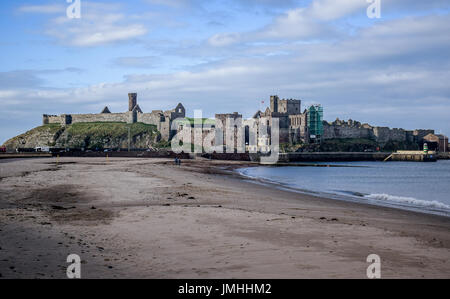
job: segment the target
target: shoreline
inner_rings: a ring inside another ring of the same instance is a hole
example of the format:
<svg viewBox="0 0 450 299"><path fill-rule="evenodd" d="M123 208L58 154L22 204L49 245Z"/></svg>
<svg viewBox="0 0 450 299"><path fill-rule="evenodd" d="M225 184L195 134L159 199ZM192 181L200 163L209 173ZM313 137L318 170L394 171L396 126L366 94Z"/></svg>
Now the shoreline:
<svg viewBox="0 0 450 299"><path fill-rule="evenodd" d="M267 180L263 178L258 178L244 175L238 172L239 169L262 166L273 167L363 167L365 166L320 165L313 164L293 165L263 165L256 163L236 162L231 165L226 164L229 161L217 161L217 166L224 168L226 170L219 168L216 172L212 171L207 172L222 175L230 176L238 181L242 181L262 187L271 189L275 191L281 191L313 198L322 201L335 201L343 203L353 204L365 207L379 208L403 212L408 212L413 214L431 216L442 217L450 220L450 215L445 215L439 212L435 213L424 211L417 209L411 209L390 205L386 205L355 200L351 197L344 199L345 197L338 194L299 189L294 187L286 186L278 182Z"/></svg>
<svg viewBox="0 0 450 299"><path fill-rule="evenodd" d="M82 257L84 278L366 278L367 256L374 253L382 258L382 278L450 278L450 219L446 217L323 198L254 184L229 171L250 163L193 160L185 161L178 168L170 159L141 159L61 158L57 165L54 158L0 163L0 228L2 232L2 245L0 251L0 278L65 278L65 258L68 253L78 253Z"/></svg>
<svg viewBox="0 0 450 299"><path fill-rule="evenodd" d="M381 207L390 208L398 210L416 212L416 213L441 216L450 218L450 211L427 209L426 207L409 204L402 204L394 202L375 200L370 201L369 199L364 197L364 195L370 195L352 191L347 191L356 194L361 194L359 195L349 195L327 192L321 192L293 187L279 182L243 174L238 171L238 169L250 168L245 166L243 167L235 168L234 170L236 174L254 184L269 185L277 189L307 195L334 200ZM326 165L316 165L301 165L301 167L366 167L364 166L350 166L332 165L334 166ZM281 167L295 167L298 165L284 165ZM444 205L442 202L437 202L439 203ZM268 166L266 165L258 165L261 166ZM278 165L273 167L279 167ZM413 198L411 199L418 200Z"/></svg>

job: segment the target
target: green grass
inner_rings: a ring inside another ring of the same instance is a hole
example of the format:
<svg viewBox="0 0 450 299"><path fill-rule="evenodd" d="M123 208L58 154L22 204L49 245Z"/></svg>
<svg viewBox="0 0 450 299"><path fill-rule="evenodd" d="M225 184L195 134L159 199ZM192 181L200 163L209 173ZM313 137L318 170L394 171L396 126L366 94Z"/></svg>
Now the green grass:
<svg viewBox="0 0 450 299"><path fill-rule="evenodd" d="M29 135L40 132L47 132L55 134L60 130L62 129L62 126L59 124L47 124L35 128L21 135Z"/></svg>
<svg viewBox="0 0 450 299"><path fill-rule="evenodd" d="M120 144L124 144L124 140L128 140L129 131L133 142L135 142L135 137L146 135L151 139L157 136L158 132L156 126L142 123L138 123L130 124L122 122L93 122L91 123L77 123L67 126L65 133L75 148L99 149L103 149L107 143L116 144L112 147L116 147Z"/></svg>
<svg viewBox="0 0 450 299"><path fill-rule="evenodd" d="M151 140L157 137L159 133L156 126L142 123L128 124L124 122L94 122L92 123L77 123L65 126L58 124L48 124L37 127L25 133L11 139L5 143L11 148L21 147L21 139L30 140L37 137L47 140L44 145L43 140L41 145L54 146L60 142L68 144L68 147L77 148L87 147L88 148L103 148L105 142L110 142L113 144L123 144L123 140L128 140L129 131L133 142L140 142L139 137L145 135L146 140ZM59 139L62 135L63 140Z"/></svg>
<svg viewBox="0 0 450 299"><path fill-rule="evenodd" d="M8 140L4 143L4 146L9 145L15 144L16 147L20 147L19 141L23 139L25 139L26 140L35 135L41 134L56 135L63 130L62 126L59 124L47 124L32 129L24 133L12 138ZM50 144L44 144L50 146L53 144L48 143Z"/></svg>
<svg viewBox="0 0 450 299"><path fill-rule="evenodd" d="M171 148L171 142L165 140L161 140L161 141L155 144L154 146L155 148L166 149Z"/></svg>
<svg viewBox="0 0 450 299"><path fill-rule="evenodd" d="M47 129L54 130L58 131L57 130L61 129L62 126L59 124L46 124L44 125L43 125L39 127L35 128L35 129L40 130Z"/></svg>
<svg viewBox="0 0 450 299"><path fill-rule="evenodd" d="M204 118L202 120L201 118L201 123L204 125L209 125L213 126L215 125L215 121L214 119ZM189 124L194 125L195 118L194 120L194 118L186 117L186 119L191 123ZM198 121L200 122L200 120Z"/></svg>
<svg viewBox="0 0 450 299"><path fill-rule="evenodd" d="M32 129L11 139L12 140L20 138L24 138L25 139L28 137L38 133L44 133L48 132L50 134L55 134L62 129L62 126L59 124L47 124Z"/></svg>
<svg viewBox="0 0 450 299"><path fill-rule="evenodd" d="M76 123L71 125L67 127L66 131L71 135L101 137L118 138L122 138L128 136L129 128L130 130L131 136L136 136L145 133L149 133L153 135L157 133L157 129L155 125L150 125L142 123L138 123L130 124L118 122L94 122L92 123Z"/></svg>

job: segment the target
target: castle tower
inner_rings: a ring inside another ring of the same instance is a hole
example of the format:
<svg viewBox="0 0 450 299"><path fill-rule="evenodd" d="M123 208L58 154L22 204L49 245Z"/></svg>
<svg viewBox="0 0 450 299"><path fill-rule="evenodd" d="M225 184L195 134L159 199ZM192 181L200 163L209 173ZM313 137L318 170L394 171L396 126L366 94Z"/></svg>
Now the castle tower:
<svg viewBox="0 0 450 299"><path fill-rule="evenodd" d="M270 108L272 112L278 112L278 105L279 97L277 96L271 96L270 99Z"/></svg>
<svg viewBox="0 0 450 299"><path fill-rule="evenodd" d="M137 93L130 93L128 94L129 98L129 110L127 111L133 111L133 110L137 104Z"/></svg>

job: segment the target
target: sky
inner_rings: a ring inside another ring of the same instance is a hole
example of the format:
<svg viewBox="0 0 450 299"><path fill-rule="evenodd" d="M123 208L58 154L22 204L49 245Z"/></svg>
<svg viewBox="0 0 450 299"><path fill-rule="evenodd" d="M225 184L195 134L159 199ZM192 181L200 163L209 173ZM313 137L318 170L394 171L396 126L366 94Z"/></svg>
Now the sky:
<svg viewBox="0 0 450 299"><path fill-rule="evenodd" d="M81 18L68 18L66 10L70 4L63 0L1 0L0 5L0 143L41 124L43 114L82 113L98 113L107 105L112 112L125 112L128 107L127 93L137 92L140 106L144 112L173 109L179 102L183 102L189 116L196 109L202 109L204 117L213 117L215 113L241 112L247 118L269 103L270 95L303 100L301 105L322 104L326 120L351 119L374 125L408 129L429 128L450 136L450 0L381 0L380 18L369 18L367 12L370 3L365 0L132 0L125 1L80 0Z"/></svg>

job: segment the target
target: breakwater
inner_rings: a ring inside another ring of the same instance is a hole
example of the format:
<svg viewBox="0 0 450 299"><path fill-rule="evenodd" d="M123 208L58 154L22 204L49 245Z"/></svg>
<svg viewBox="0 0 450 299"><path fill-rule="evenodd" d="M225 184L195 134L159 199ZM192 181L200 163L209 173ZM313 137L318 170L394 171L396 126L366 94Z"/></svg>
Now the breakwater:
<svg viewBox="0 0 450 299"><path fill-rule="evenodd" d="M279 162L326 162L349 161L382 161L388 157L392 153L368 152L313 152L309 153L281 153L279 156Z"/></svg>

